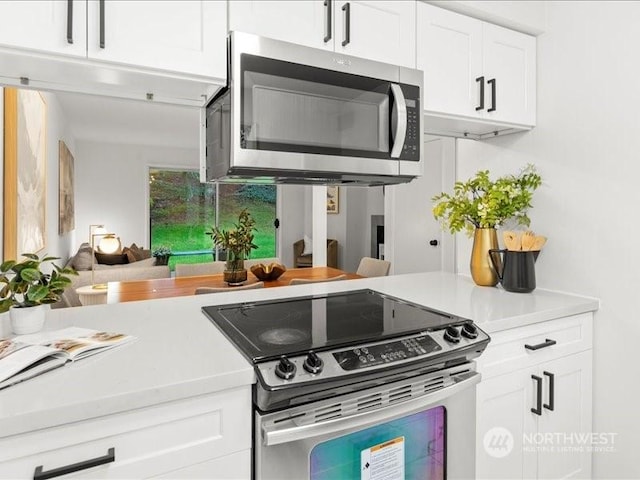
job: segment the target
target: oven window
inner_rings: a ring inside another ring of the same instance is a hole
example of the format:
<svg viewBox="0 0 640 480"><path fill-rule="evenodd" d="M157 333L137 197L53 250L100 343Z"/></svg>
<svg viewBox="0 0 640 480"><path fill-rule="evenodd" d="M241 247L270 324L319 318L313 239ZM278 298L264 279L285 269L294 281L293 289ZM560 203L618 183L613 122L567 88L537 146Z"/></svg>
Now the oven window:
<svg viewBox="0 0 640 480"><path fill-rule="evenodd" d="M445 478L446 410L442 405L434 408L324 442L315 446L310 455L310 480L331 480L341 478L368 480L393 480L416 479L441 480Z"/></svg>
<svg viewBox="0 0 640 480"><path fill-rule="evenodd" d="M359 156L373 158L389 158L390 144L390 112L392 107L389 94L389 82L256 56L243 54L241 58L242 85L241 90L241 148L261 150L290 151L321 154Z"/></svg>

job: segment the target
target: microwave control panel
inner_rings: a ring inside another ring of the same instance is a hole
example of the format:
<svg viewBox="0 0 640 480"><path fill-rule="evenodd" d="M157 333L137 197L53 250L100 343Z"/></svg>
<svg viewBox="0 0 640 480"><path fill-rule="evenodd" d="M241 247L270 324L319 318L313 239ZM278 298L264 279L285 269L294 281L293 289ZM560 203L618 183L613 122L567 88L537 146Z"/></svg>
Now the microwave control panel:
<svg viewBox="0 0 640 480"><path fill-rule="evenodd" d="M405 142L400 157L401 160L416 161L420 161L420 132L422 115L421 114L421 108L419 96L419 88L411 85L401 84L401 88L405 97L406 108L407 112L407 126Z"/></svg>

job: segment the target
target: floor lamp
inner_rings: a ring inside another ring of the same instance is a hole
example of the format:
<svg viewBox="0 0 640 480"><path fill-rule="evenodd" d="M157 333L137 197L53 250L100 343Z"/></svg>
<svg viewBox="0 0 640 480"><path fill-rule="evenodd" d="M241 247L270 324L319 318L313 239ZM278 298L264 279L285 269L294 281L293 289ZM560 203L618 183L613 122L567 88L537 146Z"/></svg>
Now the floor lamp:
<svg viewBox="0 0 640 480"><path fill-rule="evenodd" d="M98 249L101 253L110 254L115 253L121 247L120 242L114 233L109 233L102 224L92 224L90 227L90 241L92 252L91 279L92 289L107 289L107 283L96 284L94 280L95 268L96 238L102 238L98 243Z"/></svg>

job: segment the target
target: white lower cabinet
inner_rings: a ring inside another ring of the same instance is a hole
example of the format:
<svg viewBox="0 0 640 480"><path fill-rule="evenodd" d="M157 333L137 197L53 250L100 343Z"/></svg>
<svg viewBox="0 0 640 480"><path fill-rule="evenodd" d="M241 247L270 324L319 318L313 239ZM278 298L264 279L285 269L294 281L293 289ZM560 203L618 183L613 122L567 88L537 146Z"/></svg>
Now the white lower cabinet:
<svg viewBox="0 0 640 480"><path fill-rule="evenodd" d="M488 359L483 363L482 356L478 363L483 379L477 390L477 449L476 456L477 478L532 479L591 478L591 449L596 446L591 442L592 422L592 350L591 337L592 319L590 313L535 325L492 334L492 342L487 349ZM503 354L503 362L497 361L496 351Z"/></svg>
<svg viewBox="0 0 640 480"><path fill-rule="evenodd" d="M67 478L195 478L250 479L251 450L251 388L248 386L87 420L0 439L0 478L52 478L48 473Z"/></svg>

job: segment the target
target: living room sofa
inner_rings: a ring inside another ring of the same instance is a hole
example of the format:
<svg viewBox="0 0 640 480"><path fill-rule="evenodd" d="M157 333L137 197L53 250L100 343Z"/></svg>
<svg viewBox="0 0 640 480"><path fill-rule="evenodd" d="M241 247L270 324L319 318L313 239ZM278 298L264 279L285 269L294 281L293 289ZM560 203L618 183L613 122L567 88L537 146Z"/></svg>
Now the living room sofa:
<svg viewBox="0 0 640 480"><path fill-rule="evenodd" d="M155 265L156 258L147 258L132 263L112 265L94 263L94 272L93 283L98 284L102 284L110 282L166 278L170 277L170 270L168 265ZM62 296L62 300L52 305L52 308L59 308L80 306L82 305L76 292L77 288L92 284L92 273L90 267L91 263L85 261L80 265L73 260L81 253L78 253L67 262L67 265L76 269L78 275L71 276L72 284L66 288ZM87 247L85 243L80 250Z"/></svg>

